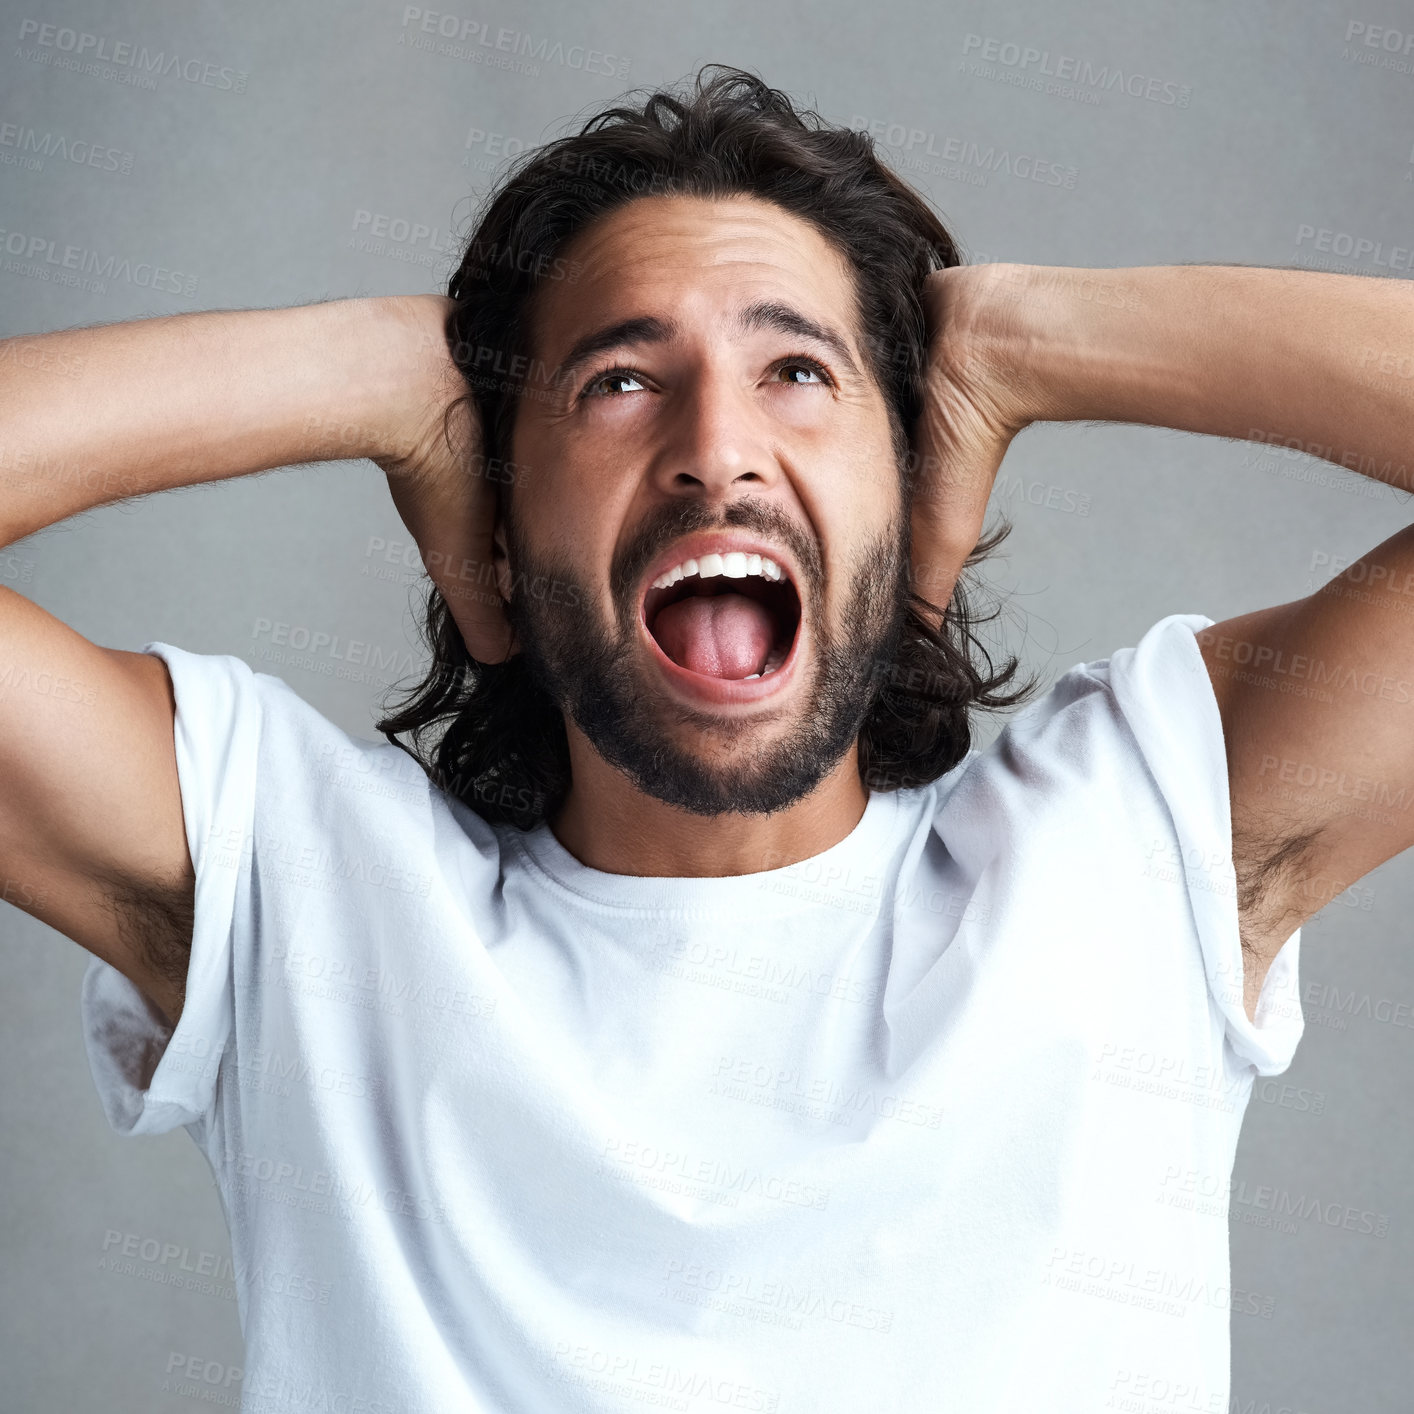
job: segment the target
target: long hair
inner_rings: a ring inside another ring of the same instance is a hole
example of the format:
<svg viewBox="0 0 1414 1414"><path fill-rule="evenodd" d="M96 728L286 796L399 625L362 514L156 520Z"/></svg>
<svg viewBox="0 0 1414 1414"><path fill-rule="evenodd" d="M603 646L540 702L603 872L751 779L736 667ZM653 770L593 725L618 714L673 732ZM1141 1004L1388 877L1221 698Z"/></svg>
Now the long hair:
<svg viewBox="0 0 1414 1414"><path fill-rule="evenodd" d="M537 290L578 273L565 253L571 241L597 219L639 197L664 194L713 198L744 194L768 201L813 224L847 260L855 278L864 348L888 405L905 507L919 473L908 439L922 409L928 338L921 295L930 272L962 263L954 241L925 200L882 163L868 134L830 125L748 72L709 64L685 92L656 91L635 107L625 100L596 114L577 132L520 155L488 200L449 285L448 345L475 403L487 465L510 466L512 428L530 360L529 317ZM570 760L562 712L519 654L500 664L473 661L439 589L427 593L422 630L433 660L429 672L377 728L421 763L434 782L488 819L530 829L555 812L570 787ZM975 630L997 615L974 610L972 571L1011 531L1004 521L970 553L946 606L936 606L909 589L896 654L873 674L872 704L857 741L861 778L871 790L890 790L926 784L952 769L970 750L972 711L1013 706L1031 693L1034 680L1007 692L1018 671L1015 657L996 667ZM506 515L510 485L497 477L498 514Z"/></svg>

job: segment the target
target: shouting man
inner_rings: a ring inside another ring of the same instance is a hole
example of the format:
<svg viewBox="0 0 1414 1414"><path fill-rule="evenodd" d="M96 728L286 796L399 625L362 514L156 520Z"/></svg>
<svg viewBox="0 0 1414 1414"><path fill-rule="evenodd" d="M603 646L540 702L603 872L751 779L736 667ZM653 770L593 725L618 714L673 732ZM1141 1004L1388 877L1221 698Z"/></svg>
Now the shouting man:
<svg viewBox="0 0 1414 1414"><path fill-rule="evenodd" d="M1225 1188L1253 1080L1285 1070L1300 1036L1296 930L1337 891L1414 842L1407 810L1351 809L1351 781L1414 789L1409 529L1309 597L1223 622L1175 612L1109 658L1074 666L1041 698L986 656L967 594L993 478L1012 437L1034 421L1091 419L1299 441L1356 472L1402 483L1413 413L1414 303L1405 283L1273 269L961 267L949 233L858 133L828 126L749 75L728 70L597 116L580 132L522 156L491 199L445 297L356 300L288 310L198 314L43 336L6 360L1 532L8 543L105 501L327 457L375 459L429 570L429 675L381 725L388 744L355 739L240 659L152 643L138 653L99 648L14 593L0 590L0 856L25 908L93 953L82 992L86 1045L108 1118L127 1135L186 1128L210 1161L229 1221L246 1349L245 1408L433 1414L641 1408L1093 1414L1163 1384L1227 1408L1230 1315L1255 1299L1230 1285L1226 1218L1174 1199L1183 1174ZM1030 699L989 749L971 746L970 715Z"/></svg>

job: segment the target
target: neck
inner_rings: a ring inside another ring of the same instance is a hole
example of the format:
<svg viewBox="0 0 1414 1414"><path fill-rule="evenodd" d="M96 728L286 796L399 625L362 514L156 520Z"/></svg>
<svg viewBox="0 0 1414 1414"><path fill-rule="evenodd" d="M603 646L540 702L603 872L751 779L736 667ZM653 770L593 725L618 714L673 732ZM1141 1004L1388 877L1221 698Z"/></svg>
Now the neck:
<svg viewBox="0 0 1414 1414"><path fill-rule="evenodd" d="M580 863L603 872L656 877L705 877L739 875L784 867L819 854L842 840L860 823L869 795L859 777L857 753L853 746L816 789L787 808L769 815L698 816L646 795L596 753L572 723L568 729L573 784L565 802L550 824L557 839Z"/></svg>

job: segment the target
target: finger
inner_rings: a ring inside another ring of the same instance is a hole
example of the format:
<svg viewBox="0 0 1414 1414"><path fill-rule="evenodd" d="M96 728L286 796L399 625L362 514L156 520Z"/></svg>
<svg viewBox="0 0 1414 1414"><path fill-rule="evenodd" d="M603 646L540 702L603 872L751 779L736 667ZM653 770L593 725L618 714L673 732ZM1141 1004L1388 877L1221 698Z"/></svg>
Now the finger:
<svg viewBox="0 0 1414 1414"><path fill-rule="evenodd" d="M913 591L941 609L946 607L962 569L981 535L992 487L1010 439L978 424L978 419L958 410L956 400L944 393L931 399L916 438L917 472L911 506Z"/></svg>
<svg viewBox="0 0 1414 1414"><path fill-rule="evenodd" d="M471 657L482 663L502 663L513 651L513 636L497 582L494 537L496 506L495 486L486 476L470 409L462 404L448 421L447 434L433 456L431 448L418 458L416 468L389 476L389 485L396 509L419 547L427 573L444 598Z"/></svg>

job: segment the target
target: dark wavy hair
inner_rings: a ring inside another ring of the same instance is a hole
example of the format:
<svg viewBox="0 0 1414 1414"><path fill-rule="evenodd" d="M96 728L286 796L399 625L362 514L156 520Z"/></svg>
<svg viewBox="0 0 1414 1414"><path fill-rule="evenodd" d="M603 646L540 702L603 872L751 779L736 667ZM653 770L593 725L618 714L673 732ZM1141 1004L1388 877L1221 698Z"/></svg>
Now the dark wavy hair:
<svg viewBox="0 0 1414 1414"><path fill-rule="evenodd" d="M954 241L925 200L881 161L868 134L830 125L750 73L710 64L683 91L654 91L633 107L633 94L591 117L579 131L520 155L489 197L449 286L448 343L479 414L485 467L511 467L512 430L528 367L531 302L550 280L575 278L564 251L591 223L638 197L667 194L712 198L746 193L809 221L846 258L855 278L863 346L888 404L905 505L918 475L908 436L920 413L928 342L921 293L930 272L962 263ZM426 676L376 727L421 763L435 783L489 820L531 829L556 811L570 787L570 760L562 712L519 653L497 665L473 661L438 588L429 588L421 628L434 660ZM904 587L903 626L895 655L873 677L873 702L857 740L861 778L873 790L908 788L935 780L962 760L971 746L971 712L1013 706L1033 691L1034 680L1008 692L1019 668L1014 656L997 668L974 632L997 615L973 609L971 572L1010 532L1005 520L973 549L945 608ZM504 517L514 476L496 476L498 510Z"/></svg>

